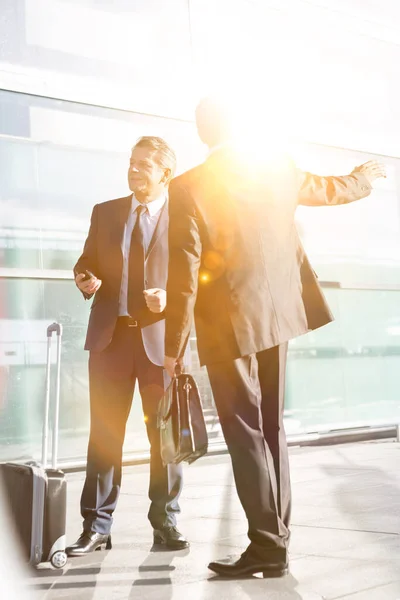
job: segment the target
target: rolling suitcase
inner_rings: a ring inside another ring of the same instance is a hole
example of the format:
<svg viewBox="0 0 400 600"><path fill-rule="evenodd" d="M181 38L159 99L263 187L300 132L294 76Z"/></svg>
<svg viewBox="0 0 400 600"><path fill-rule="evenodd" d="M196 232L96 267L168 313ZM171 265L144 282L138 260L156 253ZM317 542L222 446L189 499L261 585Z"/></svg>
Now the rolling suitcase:
<svg viewBox="0 0 400 600"><path fill-rule="evenodd" d="M66 482L64 473L57 468L60 383L60 369L62 324L54 323L47 328L47 345L46 388L44 414L41 464L31 463L24 464L4 463L0 465L0 470L5 497L9 499L10 513L21 542L24 553L30 564L35 565L49 561L56 568L63 568L68 560L65 552L66 540L65 536L66 526ZM51 468L47 468L48 456L48 440L50 397L51 354L52 334L57 333L56 389L55 396L52 435L52 461Z"/></svg>

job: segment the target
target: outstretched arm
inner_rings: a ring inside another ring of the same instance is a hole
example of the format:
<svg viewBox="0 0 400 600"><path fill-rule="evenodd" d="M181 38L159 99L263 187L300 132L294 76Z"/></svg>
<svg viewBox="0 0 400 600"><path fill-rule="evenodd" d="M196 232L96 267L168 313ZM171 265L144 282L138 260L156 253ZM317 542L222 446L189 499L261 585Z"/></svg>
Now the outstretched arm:
<svg viewBox="0 0 400 600"><path fill-rule="evenodd" d="M367 196L371 193L373 183L376 179L386 176L384 165L376 161L369 161L358 167L356 167L350 175L339 177L332 176L326 177L317 176L306 172L298 171L298 180L299 190L298 203L302 205L311 206L324 206L346 204L363 198Z"/></svg>

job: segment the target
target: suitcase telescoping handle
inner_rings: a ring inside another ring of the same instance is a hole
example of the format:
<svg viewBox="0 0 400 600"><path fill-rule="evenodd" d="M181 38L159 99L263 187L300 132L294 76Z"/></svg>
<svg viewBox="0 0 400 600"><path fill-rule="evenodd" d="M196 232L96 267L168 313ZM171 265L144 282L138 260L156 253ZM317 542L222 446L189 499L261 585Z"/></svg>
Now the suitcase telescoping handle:
<svg viewBox="0 0 400 600"><path fill-rule="evenodd" d="M52 334L56 332L57 338L56 380L56 387L54 403L53 429L52 434L52 468L57 469L58 453L59 414L60 394L60 377L61 355L62 325L58 323L53 323L47 329L47 350L46 373L45 396L45 405L42 444L42 464L43 468L47 468L48 454L48 438L49 420L50 398L51 361Z"/></svg>

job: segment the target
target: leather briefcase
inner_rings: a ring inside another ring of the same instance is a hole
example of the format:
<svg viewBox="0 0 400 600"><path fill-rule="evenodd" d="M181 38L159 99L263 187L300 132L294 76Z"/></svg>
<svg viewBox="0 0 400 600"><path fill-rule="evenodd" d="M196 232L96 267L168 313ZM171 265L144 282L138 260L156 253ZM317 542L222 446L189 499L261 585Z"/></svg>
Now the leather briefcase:
<svg viewBox="0 0 400 600"><path fill-rule="evenodd" d="M206 454L208 446L208 438L197 384L192 376L182 372L174 377L159 404L157 424L160 431L161 458L164 465L175 464L185 461L191 463Z"/></svg>

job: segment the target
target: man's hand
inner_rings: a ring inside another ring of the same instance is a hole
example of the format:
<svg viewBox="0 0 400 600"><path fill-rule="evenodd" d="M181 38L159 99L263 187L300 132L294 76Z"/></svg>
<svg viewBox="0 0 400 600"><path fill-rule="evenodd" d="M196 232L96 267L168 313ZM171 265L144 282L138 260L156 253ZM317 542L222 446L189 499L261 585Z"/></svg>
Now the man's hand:
<svg viewBox="0 0 400 600"><path fill-rule="evenodd" d="M143 291L145 298L146 304L149 310L154 313L162 313L166 306L166 291L162 289L158 288L153 288L149 289Z"/></svg>
<svg viewBox="0 0 400 600"><path fill-rule="evenodd" d="M178 365L179 370L183 372L183 358L174 358L166 356L164 358L164 367L170 377L172 378L177 374L176 372L176 368Z"/></svg>
<svg viewBox="0 0 400 600"><path fill-rule="evenodd" d="M75 278L75 282L78 288L83 292L87 294L93 294L98 291L98 290L102 284L102 280L98 279L97 277L93 276L88 279L84 281L85 275L84 273L79 273Z"/></svg>
<svg viewBox="0 0 400 600"><path fill-rule="evenodd" d="M370 185L372 186L373 182L377 179L382 177L386 178L386 167L381 163L377 161L373 160L365 163L355 168L353 172L359 172L363 174L367 179Z"/></svg>

